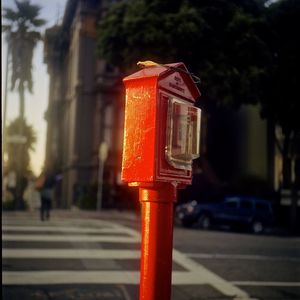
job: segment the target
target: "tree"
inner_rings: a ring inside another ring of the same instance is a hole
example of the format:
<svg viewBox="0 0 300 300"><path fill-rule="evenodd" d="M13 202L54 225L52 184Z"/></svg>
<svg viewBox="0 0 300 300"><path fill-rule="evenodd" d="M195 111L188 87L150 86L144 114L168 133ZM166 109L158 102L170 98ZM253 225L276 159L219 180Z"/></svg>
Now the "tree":
<svg viewBox="0 0 300 300"><path fill-rule="evenodd" d="M238 105L242 100L253 103L259 98L254 92L265 73L264 68L269 55L267 44L263 39L266 33L264 21L261 17L263 6L251 0L237 1L216 0L204 1L186 1L182 0L170 1L150 0L152 1L135 0L133 1L125 1L113 6L99 26L98 50L99 57L103 57L109 62L125 70L131 67L139 60L150 59L165 63L177 61L184 61L191 70L200 74L202 81L202 98L217 100L222 100L222 103Z"/></svg>
<svg viewBox="0 0 300 300"><path fill-rule="evenodd" d="M37 42L41 37L40 33L36 30L40 27L45 24L45 20L39 18L40 6L31 4L29 0L20 1L16 0L14 1L16 8L15 10L8 7L4 8L3 19L7 22L2 25L2 30L5 32L9 48L9 52L12 57L11 89L18 89L20 99L19 120L20 118L18 133L22 137L25 133L25 128L22 127L25 123L24 115L25 107L25 89L28 89L32 93L33 86L32 75L32 61L34 48ZM17 186L16 197L16 208L22 208L23 199L22 182L26 171L24 168L27 159L24 155L25 152L21 143L17 148L16 157Z"/></svg>
<svg viewBox="0 0 300 300"><path fill-rule="evenodd" d="M283 186L290 188L292 183L291 176L291 162L297 158L297 155L299 160L300 148L300 120L299 116L300 106L300 95L299 91L300 77L299 71L300 65L300 38L297 31L300 26L300 2L296 0L282 0L270 6L267 17L272 31L272 39L270 47L273 54L272 65L269 70L269 75L265 83L265 94L261 97L262 111L264 117L272 120L281 127L283 135L283 143L278 142L277 145L282 154L283 160ZM299 180L300 174L296 174Z"/></svg>
<svg viewBox="0 0 300 300"><path fill-rule="evenodd" d="M24 157L22 169L27 173L31 172L30 171L30 151L33 151L36 141L36 134L32 126L27 124L26 120L20 118L16 118L7 126L5 134L10 137L18 136L18 131L20 127L20 123L22 123L21 125L24 129L23 134L25 138L23 149L24 153ZM17 158L18 144L13 141L8 140L5 150L8 158L6 166L7 170L17 170L18 164Z"/></svg>
<svg viewBox="0 0 300 300"><path fill-rule="evenodd" d="M19 117L24 119L24 114L25 100L24 95L26 87L32 94L33 85L32 76L32 61L34 48L37 42L41 37L40 33L35 30L45 24L45 20L38 18L41 8L37 5L30 4L30 0L20 1L15 0L16 10L7 7L3 9L4 13L3 17L6 22L2 27L2 29L7 35L7 39L12 57L12 65L11 88L13 90L17 86L20 98L20 104Z"/></svg>
<svg viewBox="0 0 300 300"><path fill-rule="evenodd" d="M299 77L299 36L295 33L300 26L300 15L299 11L300 1L296 0L280 0L270 5L271 1L247 0L206 0L202 1L190 0L148 0L132 0L119 3L113 6L100 23L98 31L98 55L112 64L116 65L124 72L129 69L139 60L156 60L162 63L178 61L184 61L192 72L200 75L202 96L200 101L208 110L211 105L221 105L237 108L244 104L259 104L261 108L261 115L282 128L284 136L282 151L284 165L292 148L299 153L293 142L299 135L299 92L297 88L300 82ZM289 174L284 166L284 182L288 181Z"/></svg>
<svg viewBox="0 0 300 300"><path fill-rule="evenodd" d="M5 129L5 134L11 139L8 139L4 150L7 154L7 161L5 166L6 172L12 172L17 173L17 188L15 196L14 203L15 208L23 208L24 204L20 195L23 195L25 189L27 184L27 178L31 175L30 162L30 151L33 151L36 141L36 134L32 126L27 124L26 120L19 117L12 121ZM19 137L19 129L21 126L23 129L23 137L25 137L25 141L15 140L12 138ZM22 168L23 172L18 174L18 171L20 167L19 154L20 150L23 152L23 156L21 170Z"/></svg>

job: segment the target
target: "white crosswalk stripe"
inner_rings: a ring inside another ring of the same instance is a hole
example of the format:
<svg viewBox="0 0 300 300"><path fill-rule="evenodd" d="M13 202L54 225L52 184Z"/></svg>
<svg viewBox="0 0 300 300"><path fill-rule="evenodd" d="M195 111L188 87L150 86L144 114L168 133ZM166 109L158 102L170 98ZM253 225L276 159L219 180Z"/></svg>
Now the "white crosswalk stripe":
<svg viewBox="0 0 300 300"><path fill-rule="evenodd" d="M123 243L135 243L139 242L139 239L135 237L111 236L99 236L77 235L48 235L50 236L42 235L38 235L22 234L16 235L18 234L2 234L2 241L27 241L50 242L66 242L64 241L71 242L100 242Z"/></svg>
<svg viewBox="0 0 300 300"><path fill-rule="evenodd" d="M132 234L132 231L127 229L127 228L118 227L98 228L92 228L70 227L62 227L44 226L40 227L34 226L27 226L25 227L8 225L4 225L3 227L2 225L2 231L9 232L17 231L20 232L28 232L26 233L33 232L56 232L77 233L98 233L96 234L103 233L127 233Z"/></svg>
<svg viewBox="0 0 300 300"><path fill-rule="evenodd" d="M44 258L63 259L69 259L73 258L82 259L140 259L140 251L130 250L117 250L111 249L107 250L101 249L3 249L2 254L2 258L31 258L40 259Z"/></svg>
<svg viewBox="0 0 300 300"><path fill-rule="evenodd" d="M139 233L132 229L109 221L94 220L82 221L76 223L72 220L62 222L52 221L47 223L47 225L41 225L33 221L17 220L9 220L4 223L2 227L3 234L1 239L5 242L14 242L18 244L18 248L4 248L2 252L3 259L8 260L12 259L17 260L28 260L33 259L33 264L45 259L60 260L62 265L68 259L90 260L88 259L121 260L138 260L140 256L139 250L117 249L73 249L58 248L57 245L62 242L69 242L73 247L75 242L90 243L110 243L123 245L128 244L137 244L137 249L139 248L140 237ZM2 283L5 285L42 285L65 284L139 284L139 274L138 270L89 270L88 266L85 262L86 269L73 271L69 270L4 270L2 273ZM173 252L173 259L175 263L184 268L184 271L173 271L172 276L172 285L196 285L207 284L211 285L223 294L227 296L234 296L234 299L244 300L251 299L248 294L239 288L210 271L184 254L174 249ZM50 242L57 244L55 248L19 248L23 242L45 243Z"/></svg>

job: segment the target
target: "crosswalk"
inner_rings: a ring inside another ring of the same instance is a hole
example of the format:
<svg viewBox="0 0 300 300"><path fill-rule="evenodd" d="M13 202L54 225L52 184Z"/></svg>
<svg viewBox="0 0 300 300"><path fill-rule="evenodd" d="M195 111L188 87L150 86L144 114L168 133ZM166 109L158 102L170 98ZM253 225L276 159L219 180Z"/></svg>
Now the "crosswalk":
<svg viewBox="0 0 300 300"><path fill-rule="evenodd" d="M139 285L139 276L138 263L140 256L140 233L130 228L111 221L101 220L82 220L78 219L56 220L42 223L37 220L15 219L7 219L2 225L2 240L3 244L2 255L3 261L2 284L6 286L60 285L69 284L73 285L88 284L106 284ZM172 282L173 286L194 285L202 285L209 284L222 294L240 300L251 299L247 293L207 269L184 254L174 249L173 254L173 265Z"/></svg>

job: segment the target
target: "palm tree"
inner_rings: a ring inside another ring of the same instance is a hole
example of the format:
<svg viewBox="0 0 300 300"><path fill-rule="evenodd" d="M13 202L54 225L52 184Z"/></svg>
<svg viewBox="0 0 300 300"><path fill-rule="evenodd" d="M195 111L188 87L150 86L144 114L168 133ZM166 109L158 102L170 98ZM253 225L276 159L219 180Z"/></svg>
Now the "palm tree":
<svg viewBox="0 0 300 300"><path fill-rule="evenodd" d="M30 151L34 151L34 146L36 142L36 134L32 126L27 124L25 119L17 118L6 127L6 134L11 138L18 136L19 132L19 128L23 127L23 137L25 138L22 142L22 154L23 158L20 162L19 155L20 146L19 142L11 140L6 144L4 150L7 154L7 161L3 168L8 172L11 172L17 175L17 186L13 188L11 186L11 192L14 198L13 203L15 209L25 209L23 198L21 196L24 192L26 188L27 184L27 178L31 176L30 163ZM22 173L15 172L21 169Z"/></svg>
<svg viewBox="0 0 300 300"><path fill-rule="evenodd" d="M30 151L34 151L34 147L36 143L36 133L32 126L28 124L25 119L16 118L16 119L10 122L6 129L6 135L12 137L18 135L18 131L20 127L20 122L23 129L23 135L25 138L23 142L23 150L24 158L22 162L23 163L22 170L24 170L26 174L30 173ZM8 158L6 166L7 170L16 170L18 166L17 155L17 148L13 142L10 142L6 145L5 150Z"/></svg>
<svg viewBox="0 0 300 300"><path fill-rule="evenodd" d="M12 9L8 7L3 8L3 18L5 22L2 26L2 31L6 32L6 36L8 44L8 48L12 58L11 81L11 90L18 89L20 101L19 110L18 134L22 136L26 133L25 118L24 119L25 103L25 89L32 93L33 86L32 73L32 63L34 47L41 38L41 34L36 30L46 23L44 19L39 18L39 15L41 7L30 3L30 0L26 0L22 1L14 0L16 9ZM17 177L17 188L15 200L16 205L16 209L23 208L23 179L26 173L26 162L27 158L24 149L25 145L21 144L15 144L16 165Z"/></svg>
<svg viewBox="0 0 300 300"><path fill-rule="evenodd" d="M41 34L36 30L45 24L45 20L38 17L40 12L41 6L30 4L30 0L19 1L15 0L16 10L7 7L3 9L3 17L6 22L2 27L2 30L6 32L7 36L7 40L12 57L11 91L17 87L20 98L19 118L24 119L24 114L25 100L24 95L26 87L32 94L33 85L32 76L32 65L33 51L37 41L41 39Z"/></svg>

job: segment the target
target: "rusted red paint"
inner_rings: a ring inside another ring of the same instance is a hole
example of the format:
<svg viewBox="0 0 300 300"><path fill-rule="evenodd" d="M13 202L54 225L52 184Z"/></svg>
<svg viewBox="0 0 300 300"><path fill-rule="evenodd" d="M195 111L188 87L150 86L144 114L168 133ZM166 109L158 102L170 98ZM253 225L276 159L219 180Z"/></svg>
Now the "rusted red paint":
<svg viewBox="0 0 300 300"><path fill-rule="evenodd" d="M167 121L168 105L170 97L181 99L193 105L196 99L200 94L190 75L163 67L146 68L123 79L126 90L124 138L121 179L131 186L139 186L139 197L142 207L142 234L140 288L140 300L168 300L171 296L172 249L173 237L173 207L176 200L177 189L191 183L192 177L191 171L173 167L166 159ZM176 63L168 65L187 71L183 63Z"/></svg>

